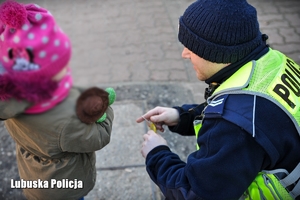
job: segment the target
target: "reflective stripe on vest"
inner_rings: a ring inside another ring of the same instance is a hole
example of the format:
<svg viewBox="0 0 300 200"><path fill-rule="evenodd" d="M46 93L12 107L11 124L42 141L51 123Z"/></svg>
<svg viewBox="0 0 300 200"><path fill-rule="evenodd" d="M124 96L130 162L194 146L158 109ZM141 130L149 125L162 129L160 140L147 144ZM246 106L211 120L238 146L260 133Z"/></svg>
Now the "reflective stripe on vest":
<svg viewBox="0 0 300 200"><path fill-rule="evenodd" d="M194 125L194 129L196 137L196 141L198 137L198 134L202 126L202 120L194 120L193 125ZM200 148L198 144L196 142L196 149L199 150Z"/></svg>
<svg viewBox="0 0 300 200"><path fill-rule="evenodd" d="M234 74L217 88L213 95L208 99L208 103L216 97L225 94L251 94L263 97L273 102L285 111L294 123L297 130L300 136L300 67L292 60L281 53L270 48L269 52L256 62L254 61L248 63L242 67ZM286 185L277 178L274 174L267 172L260 172L245 192L241 199L253 200L266 199L279 199L286 200L295 198L300 195L300 181L297 182L300 176L300 170L296 168L290 175L294 173L292 178L295 178L295 186L293 191L289 192L285 188L292 184ZM202 119L200 123L194 123L194 129L197 138L201 127L202 127ZM199 149L198 144L196 149Z"/></svg>
<svg viewBox="0 0 300 200"><path fill-rule="evenodd" d="M260 172L256 177L255 179L248 188L247 190L240 199L251 200L257 200L261 199L268 200L290 200L294 199L290 196L288 191L283 187L278 179L275 175L266 173Z"/></svg>
<svg viewBox="0 0 300 200"><path fill-rule="evenodd" d="M226 81L220 85L208 100L210 101L217 96L225 94L250 94L263 97L271 101L280 107L290 117L294 124L300 136L300 67L294 61L278 51L270 49L268 53L258 60L257 62L253 61L248 63L242 67Z"/></svg>

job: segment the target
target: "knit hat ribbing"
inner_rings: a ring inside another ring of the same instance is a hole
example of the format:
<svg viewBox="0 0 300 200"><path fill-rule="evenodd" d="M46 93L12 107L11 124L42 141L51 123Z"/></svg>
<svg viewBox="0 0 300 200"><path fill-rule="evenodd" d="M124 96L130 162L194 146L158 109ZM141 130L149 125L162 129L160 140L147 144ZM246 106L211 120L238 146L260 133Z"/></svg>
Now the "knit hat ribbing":
<svg viewBox="0 0 300 200"><path fill-rule="evenodd" d="M246 0L197 0L188 7L180 18L179 23L179 28L178 39L184 46L200 57L206 60L217 63L233 63L240 60L252 51L262 43L262 36L260 32L256 9L252 6L248 4Z"/></svg>

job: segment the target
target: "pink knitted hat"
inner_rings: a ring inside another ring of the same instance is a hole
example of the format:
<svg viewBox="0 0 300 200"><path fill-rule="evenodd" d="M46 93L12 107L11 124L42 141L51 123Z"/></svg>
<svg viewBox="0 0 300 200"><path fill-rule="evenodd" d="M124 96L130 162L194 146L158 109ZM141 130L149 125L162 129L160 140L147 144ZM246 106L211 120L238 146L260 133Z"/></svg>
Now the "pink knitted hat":
<svg viewBox="0 0 300 200"><path fill-rule="evenodd" d="M25 5L12 0L8 0L1 4L0 9L0 99L6 99L12 97L19 99L26 99L32 102L39 102L51 97L52 92L56 89L58 84L51 79L69 63L71 56L71 44L67 35L60 29L51 13L37 5L33 4L29 4Z"/></svg>

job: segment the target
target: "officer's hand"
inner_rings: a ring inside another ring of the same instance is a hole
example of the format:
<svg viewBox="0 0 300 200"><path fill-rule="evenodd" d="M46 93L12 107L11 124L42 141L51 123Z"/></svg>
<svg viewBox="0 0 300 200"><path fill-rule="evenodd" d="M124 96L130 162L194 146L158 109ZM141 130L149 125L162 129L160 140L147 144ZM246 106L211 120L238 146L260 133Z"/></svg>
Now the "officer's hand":
<svg viewBox="0 0 300 200"><path fill-rule="evenodd" d="M177 110L173 108L163 107L157 107L149 111L142 116L137 119L136 122L139 123L143 121L144 121L143 117L151 121L155 124L156 128L162 132L164 132L164 130L163 125L172 126L178 125L177 124L179 120L179 114Z"/></svg>
<svg viewBox="0 0 300 200"><path fill-rule="evenodd" d="M162 145L167 145L167 143L165 139L159 134L156 133L151 130L150 130L143 136L144 142L142 144L141 153L144 158L146 158L149 152L156 147Z"/></svg>

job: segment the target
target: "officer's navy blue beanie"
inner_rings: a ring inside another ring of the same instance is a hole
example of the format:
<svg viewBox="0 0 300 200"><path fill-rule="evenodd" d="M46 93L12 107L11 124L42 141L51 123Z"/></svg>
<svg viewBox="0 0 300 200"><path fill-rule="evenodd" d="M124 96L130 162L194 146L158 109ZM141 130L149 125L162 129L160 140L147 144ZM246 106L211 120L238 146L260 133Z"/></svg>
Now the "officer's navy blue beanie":
<svg viewBox="0 0 300 200"><path fill-rule="evenodd" d="M259 28L259 24L257 18L257 13L255 8L247 3L246 0L197 0L188 7L180 18L179 23L179 28L178 39L184 46L200 57L206 60L217 63L233 63L240 60L253 51L254 49L262 44L262 36Z"/></svg>

